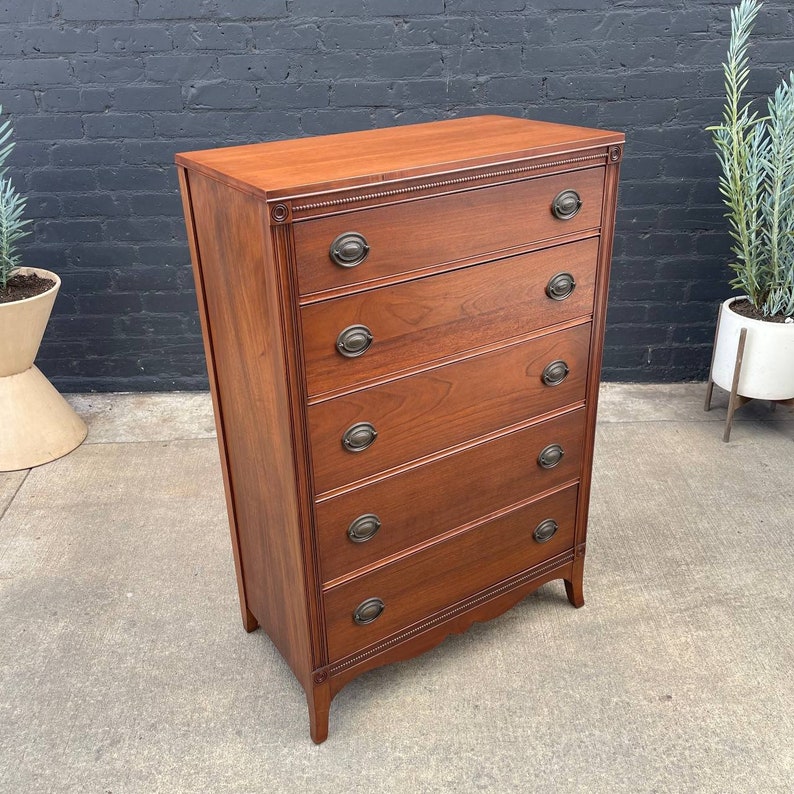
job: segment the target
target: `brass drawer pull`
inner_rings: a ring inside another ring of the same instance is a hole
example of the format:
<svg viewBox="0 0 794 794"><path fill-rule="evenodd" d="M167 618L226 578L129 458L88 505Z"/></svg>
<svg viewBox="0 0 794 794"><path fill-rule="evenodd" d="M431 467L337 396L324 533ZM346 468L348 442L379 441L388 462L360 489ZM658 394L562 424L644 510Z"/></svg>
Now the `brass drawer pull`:
<svg viewBox="0 0 794 794"><path fill-rule="evenodd" d="M562 360L555 360L547 365L542 372L542 380L545 385L550 386L556 386L562 383L567 377L570 371L566 362Z"/></svg>
<svg viewBox="0 0 794 794"><path fill-rule="evenodd" d="M541 522L536 528L533 533L534 540L539 543L544 543L550 540L558 530L558 525L556 521L549 518Z"/></svg>
<svg viewBox="0 0 794 794"><path fill-rule="evenodd" d="M363 543L372 539L377 533L381 526L381 522L378 516L374 514L363 514L352 521L347 531L348 538L355 543Z"/></svg>
<svg viewBox="0 0 794 794"><path fill-rule="evenodd" d="M373 444L377 437L377 432L372 424L368 422L361 422L353 425L344 432L342 439L342 443L345 449L351 452L359 452L364 450Z"/></svg>
<svg viewBox="0 0 794 794"><path fill-rule="evenodd" d="M359 625L365 625L373 622L381 615L385 608L384 602L378 598L369 598L358 605L353 614L354 621Z"/></svg>
<svg viewBox="0 0 794 794"><path fill-rule="evenodd" d="M549 281L546 288L546 295L553 300L560 301L564 300L572 294L576 286L575 280L572 274L568 272L562 272L553 276Z"/></svg>
<svg viewBox="0 0 794 794"><path fill-rule="evenodd" d="M552 203L552 212L557 219L566 220L573 218L579 211L582 205L582 201L580 196L576 190L572 189L566 189L557 194Z"/></svg>
<svg viewBox="0 0 794 794"><path fill-rule="evenodd" d="M553 443L547 446L539 453L537 461L540 467L546 469L551 469L557 466L561 461L564 456L564 450L560 444Z"/></svg>
<svg viewBox="0 0 794 794"><path fill-rule="evenodd" d="M343 233L336 237L330 246L329 253L330 258L336 265L347 268L355 267L360 264L367 258L370 248L365 237L357 232L352 231Z"/></svg>
<svg viewBox="0 0 794 794"><path fill-rule="evenodd" d="M352 358L362 355L368 350L372 343L373 337L371 330L366 325L352 325L342 330L337 337L336 345L338 352L345 357Z"/></svg>

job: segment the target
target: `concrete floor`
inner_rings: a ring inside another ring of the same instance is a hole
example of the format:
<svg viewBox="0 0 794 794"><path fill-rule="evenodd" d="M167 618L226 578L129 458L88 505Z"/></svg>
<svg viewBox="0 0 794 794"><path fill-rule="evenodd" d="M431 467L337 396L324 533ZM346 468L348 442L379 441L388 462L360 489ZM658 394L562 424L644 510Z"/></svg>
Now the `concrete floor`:
<svg viewBox="0 0 794 794"><path fill-rule="evenodd" d="M740 410L730 445L721 441L725 396L721 392L710 415L702 412L703 385L665 386L608 385L604 388L598 433L583 610L569 607L561 582L550 583L502 617L449 640L423 657L370 672L347 686L332 703L330 740L318 748L310 742L303 693L263 632L248 635L241 629L210 404L206 394L73 396L72 402L90 423L89 440L74 453L42 468L0 475L0 792L42 792L471 792L789 792L794 774L791 571L794 555L794 412L751 405Z"/></svg>

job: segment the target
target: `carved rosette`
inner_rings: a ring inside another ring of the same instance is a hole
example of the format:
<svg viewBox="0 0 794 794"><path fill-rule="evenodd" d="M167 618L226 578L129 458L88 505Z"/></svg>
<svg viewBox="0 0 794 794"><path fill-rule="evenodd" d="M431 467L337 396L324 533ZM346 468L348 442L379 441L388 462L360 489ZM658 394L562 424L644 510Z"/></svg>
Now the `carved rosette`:
<svg viewBox="0 0 794 794"><path fill-rule="evenodd" d="M328 678L328 672L325 668L314 672L313 679L314 684L319 685L323 684Z"/></svg>
<svg viewBox="0 0 794 794"><path fill-rule="evenodd" d="M622 156L622 146L613 146L609 148L608 158L610 163L616 163L620 161Z"/></svg>
<svg viewBox="0 0 794 794"><path fill-rule="evenodd" d="M273 206L271 210L271 219L276 223L284 223L290 218L290 209L288 205L283 203L278 203Z"/></svg>

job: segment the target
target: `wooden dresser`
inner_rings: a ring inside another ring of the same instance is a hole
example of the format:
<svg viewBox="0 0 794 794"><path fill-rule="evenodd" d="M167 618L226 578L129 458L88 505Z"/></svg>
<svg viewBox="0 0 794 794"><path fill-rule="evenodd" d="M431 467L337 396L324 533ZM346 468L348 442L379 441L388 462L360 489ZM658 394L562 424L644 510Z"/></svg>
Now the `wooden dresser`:
<svg viewBox="0 0 794 794"><path fill-rule="evenodd" d="M492 116L181 154L177 159L213 397L243 622L249 632L262 625L307 692L313 741L326 739L331 698L352 678L376 666L417 655L476 622L497 616L548 580L564 579L569 602L580 607L597 396L622 134Z"/></svg>

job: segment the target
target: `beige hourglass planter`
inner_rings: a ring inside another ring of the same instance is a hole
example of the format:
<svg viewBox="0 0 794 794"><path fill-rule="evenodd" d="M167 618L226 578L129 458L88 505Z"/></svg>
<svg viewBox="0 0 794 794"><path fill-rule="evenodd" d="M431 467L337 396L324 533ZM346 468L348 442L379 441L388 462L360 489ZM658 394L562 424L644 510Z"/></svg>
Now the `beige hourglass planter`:
<svg viewBox="0 0 794 794"><path fill-rule="evenodd" d="M21 273L32 273L55 281L55 286L46 292L31 298L0 304L0 471L12 471L40 465L61 457L76 448L86 438L87 428L85 424L33 363L37 353L61 282L58 276L50 271L34 268L20 268Z"/></svg>

